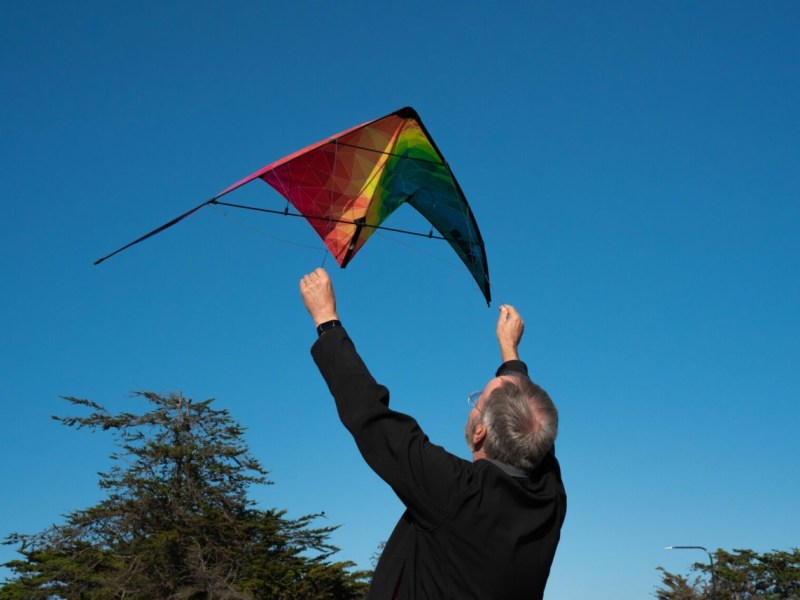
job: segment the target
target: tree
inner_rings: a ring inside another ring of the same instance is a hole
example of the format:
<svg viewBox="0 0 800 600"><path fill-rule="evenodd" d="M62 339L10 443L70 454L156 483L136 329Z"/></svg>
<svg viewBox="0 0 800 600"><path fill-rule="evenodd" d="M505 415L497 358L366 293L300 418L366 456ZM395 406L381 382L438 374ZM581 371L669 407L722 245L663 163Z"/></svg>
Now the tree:
<svg viewBox="0 0 800 600"><path fill-rule="evenodd" d="M788 552L776 550L762 554L746 549L735 549L731 552L720 549L714 553L715 565L713 574L716 580L716 597L713 597L710 583L711 571L710 564L698 562L692 565L691 570L700 574L691 581L686 577L670 573L661 567L657 569L662 572L662 587L656 589L656 597L661 600L800 600L800 549L796 548Z"/></svg>
<svg viewBox="0 0 800 600"><path fill-rule="evenodd" d="M150 410L140 415L128 413L112 414L90 400L66 398L71 404L93 411L86 417L53 417L70 428L111 431L120 451L112 454L113 465L108 473L100 473L100 486L107 496L94 506L67 514L65 524L55 525L37 534L10 534L4 543L17 545L22 558L4 564L14 575L0 586L0 600L109 600L113 599L148 600L350 600L364 597L366 572L352 572L353 563L329 560L338 550L328 540L335 527L313 527L321 513L288 520L283 510L259 510L247 496L250 486L268 484L267 473L250 453L242 439L244 429L232 420L227 411L212 408L212 400L195 403L175 393L164 397L148 391L134 394L150 403Z"/></svg>

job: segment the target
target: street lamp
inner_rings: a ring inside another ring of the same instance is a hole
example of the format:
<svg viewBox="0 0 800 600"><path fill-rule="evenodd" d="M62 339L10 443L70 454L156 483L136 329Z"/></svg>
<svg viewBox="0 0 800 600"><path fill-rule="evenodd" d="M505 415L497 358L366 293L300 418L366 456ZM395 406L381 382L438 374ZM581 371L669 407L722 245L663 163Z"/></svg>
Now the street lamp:
<svg viewBox="0 0 800 600"><path fill-rule="evenodd" d="M716 600L716 577L714 565L714 561L712 553L706 548L702 546L668 546L664 548L667 550L684 549L693 549L705 551L708 556L710 562L711 576L712 600Z"/></svg>

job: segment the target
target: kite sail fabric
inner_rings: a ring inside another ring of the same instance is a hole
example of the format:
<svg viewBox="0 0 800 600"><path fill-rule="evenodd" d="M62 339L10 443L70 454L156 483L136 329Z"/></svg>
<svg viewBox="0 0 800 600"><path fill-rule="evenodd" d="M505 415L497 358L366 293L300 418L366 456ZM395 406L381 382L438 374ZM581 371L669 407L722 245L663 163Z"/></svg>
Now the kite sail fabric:
<svg viewBox="0 0 800 600"><path fill-rule="evenodd" d="M340 265L344 268L376 229L405 201L420 212L453 248L471 272L488 303L491 298L485 249L475 218L457 181L414 109L406 107L389 115L353 128L297 152L265 167L226 189L217 198L257 178L262 179L282 195L309 221Z"/></svg>
<svg viewBox="0 0 800 600"><path fill-rule="evenodd" d="M218 201L221 197L256 179L262 179L282 195L312 225L340 266L346 267L376 229L390 229L382 225L391 214L404 203L408 203L427 219L455 251L470 271L489 304L491 296L485 247L474 216L455 177L414 109L406 107L384 117L352 128L301 150L261 169L224 190L209 201L117 251L121 250L163 230L208 203L251 208ZM432 232L425 237L436 237Z"/></svg>

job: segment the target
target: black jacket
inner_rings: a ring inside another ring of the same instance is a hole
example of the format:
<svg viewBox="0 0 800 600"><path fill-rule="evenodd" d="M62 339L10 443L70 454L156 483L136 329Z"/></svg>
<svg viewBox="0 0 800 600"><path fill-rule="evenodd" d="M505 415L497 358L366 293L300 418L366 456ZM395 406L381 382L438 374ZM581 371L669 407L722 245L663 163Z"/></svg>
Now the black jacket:
<svg viewBox="0 0 800 600"><path fill-rule="evenodd" d="M566 496L553 450L532 473L524 473L509 465L490 460L466 461L431 443L412 417L389 409L389 391L372 378L343 327L324 332L311 349L313 357L335 399L340 418L354 438L367 464L390 485L407 508L389 539L377 565L368 600L421 600L432 599L532 600L542 598L566 511ZM511 361L498 368L498 375L514 371L527 375L527 367L521 361Z"/></svg>

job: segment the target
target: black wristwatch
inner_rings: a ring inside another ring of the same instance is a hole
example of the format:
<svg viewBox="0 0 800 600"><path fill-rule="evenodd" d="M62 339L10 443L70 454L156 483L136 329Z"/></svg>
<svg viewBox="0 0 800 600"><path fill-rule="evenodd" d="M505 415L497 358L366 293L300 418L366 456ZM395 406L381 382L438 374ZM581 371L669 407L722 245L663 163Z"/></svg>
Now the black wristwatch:
<svg viewBox="0 0 800 600"><path fill-rule="evenodd" d="M324 332L334 328L343 326L339 320L330 320L325 322L324 322L317 326L317 330L318 336L321 336Z"/></svg>

